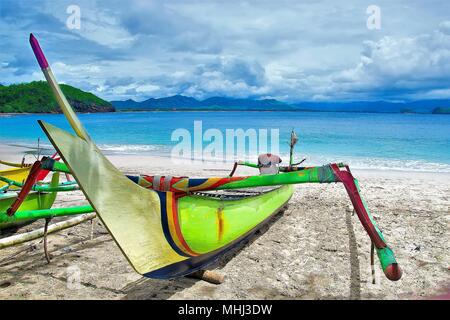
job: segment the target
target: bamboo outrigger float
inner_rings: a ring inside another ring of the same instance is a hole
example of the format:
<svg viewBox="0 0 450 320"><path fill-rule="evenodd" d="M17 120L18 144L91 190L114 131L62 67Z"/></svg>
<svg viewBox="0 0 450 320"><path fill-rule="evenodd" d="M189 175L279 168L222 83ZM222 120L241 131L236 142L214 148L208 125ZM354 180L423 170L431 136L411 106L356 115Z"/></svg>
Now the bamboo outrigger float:
<svg viewBox="0 0 450 320"><path fill-rule="evenodd" d="M400 279L402 273L392 251L386 242L360 195L358 184L347 166L340 164L332 164L316 167L300 167L292 164L292 156L289 166L279 168L280 172L254 176L233 176L234 172L227 177L198 179L190 179L185 177L155 176L126 177L104 156L91 139L63 94L35 37L30 34L30 43L39 64L59 104L76 135L67 132L42 121L39 124L67 166L66 170L72 174L86 197L130 263L137 272L147 277L168 279L192 273L204 267L248 237L288 202L294 191L293 184L304 183L343 183L359 218L376 249L383 270L388 279L395 281ZM244 189L268 186L274 187L267 191L247 196L215 197L205 192L215 190ZM265 164L237 163L254 167L262 169ZM46 168L52 167L48 162ZM57 171L63 168L52 168Z"/></svg>

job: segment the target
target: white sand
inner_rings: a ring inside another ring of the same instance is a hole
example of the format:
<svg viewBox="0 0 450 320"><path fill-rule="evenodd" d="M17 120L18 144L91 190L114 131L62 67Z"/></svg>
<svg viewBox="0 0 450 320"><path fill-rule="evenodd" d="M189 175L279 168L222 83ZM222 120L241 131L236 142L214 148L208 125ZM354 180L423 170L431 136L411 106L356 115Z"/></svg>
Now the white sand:
<svg viewBox="0 0 450 320"><path fill-rule="evenodd" d="M288 209L269 226L264 228L254 240L232 256L224 257L215 268L227 278L222 285L215 285L192 279L185 278L168 281L144 279L133 271L109 235L96 219L93 241L89 237L92 228L86 223L50 236L49 241L53 259L50 265L46 264L41 241L2 250L0 254L0 299L192 299L374 299L405 299L427 297L448 292L450 285L449 227L450 211L450 174L407 172L353 170L354 175L359 178L363 194L403 269L405 276L398 282L391 282L383 276L376 257L378 279L376 285L372 285L369 259L370 241L359 221L348 209L350 202L342 185L334 184L298 185ZM231 166L227 164L208 166L191 165L175 166L166 158L136 156L109 156L123 172L199 176L222 176L229 173ZM56 207L86 203L80 191L58 195ZM19 161L21 149L1 148L0 159ZM77 289L69 284L78 269L81 283ZM239 168L237 174L255 174L252 168ZM27 230L42 225L40 221L23 228Z"/></svg>

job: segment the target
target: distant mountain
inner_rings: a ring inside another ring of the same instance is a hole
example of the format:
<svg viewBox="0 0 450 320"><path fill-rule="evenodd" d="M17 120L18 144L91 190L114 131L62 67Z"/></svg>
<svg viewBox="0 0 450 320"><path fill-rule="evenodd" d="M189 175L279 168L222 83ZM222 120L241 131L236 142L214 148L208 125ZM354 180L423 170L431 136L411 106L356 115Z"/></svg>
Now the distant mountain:
<svg viewBox="0 0 450 320"><path fill-rule="evenodd" d="M293 104L296 109L306 111L323 111L346 112L357 112L380 113L433 113L433 110L437 107L447 108L450 107L450 100L420 100L422 101L404 102L369 101L343 102L304 102Z"/></svg>
<svg viewBox="0 0 450 320"><path fill-rule="evenodd" d="M417 113L432 113L436 109L440 109L444 110L445 109L448 111L450 108L450 100L425 100L421 101L418 101L407 103L407 107L412 109Z"/></svg>
<svg viewBox="0 0 450 320"><path fill-rule="evenodd" d="M150 98L141 102L130 99L123 101L114 101L108 102L92 94L68 85L61 85L61 89L77 112L114 112L115 108L124 111L170 111L174 110L187 111L305 111L332 112L357 112L380 113L419 113L450 114L450 100L424 100L408 102L366 101L340 102L314 102L308 101L292 103L287 103L273 99L265 99L259 100L222 97L213 97L201 100L181 95L177 95L161 98ZM7 86L0 84L0 113L57 113L61 112L47 83L42 81L36 81L31 83L15 84Z"/></svg>
<svg viewBox="0 0 450 320"><path fill-rule="evenodd" d="M180 95L173 96L162 98L151 98L141 102L137 102L131 99L123 101L111 101L112 105L121 110L131 110L135 111L140 110L218 110L269 110L267 111L281 110L285 111L294 109L291 106L283 102L272 99L255 100L249 99L238 99L222 97L214 97L203 100L198 100L194 98Z"/></svg>
<svg viewBox="0 0 450 320"><path fill-rule="evenodd" d="M198 100L194 98L179 95L162 98L153 98L140 102L132 100L116 101L110 102L119 110L127 111L176 110L185 110L238 111L307 111L330 112L356 112L379 113L448 113L448 108L450 108L450 100L425 100L409 102L366 101L342 102L300 102L288 104L274 99L265 99L261 100L247 99L238 99L223 97L213 97L203 100Z"/></svg>
<svg viewBox="0 0 450 320"><path fill-rule="evenodd" d="M135 101L132 99L127 99L129 100L119 101L110 101L110 102L115 108L120 109L124 109L137 107L139 106L139 102Z"/></svg>
<svg viewBox="0 0 450 320"><path fill-rule="evenodd" d="M435 114L449 114L450 116L450 107L438 107L434 109L433 109L432 113Z"/></svg>
<svg viewBox="0 0 450 320"><path fill-rule="evenodd" d="M211 107L231 109L264 110L292 110L291 106L283 102L278 101L274 99L253 100L251 99L238 99L219 97L214 97L206 99L200 102L202 106L207 107Z"/></svg>
<svg viewBox="0 0 450 320"><path fill-rule="evenodd" d="M353 102L303 102L292 104L298 110L309 111L352 112L358 112L381 113L397 113L401 112L401 110L406 108L404 103L397 103L381 101L357 101Z"/></svg>
<svg viewBox="0 0 450 320"><path fill-rule="evenodd" d="M30 83L16 84L5 86L0 86L0 113L62 113L47 83L43 81L36 81ZM62 84L60 86L63 92L74 109L78 112L115 112L114 107L108 102L98 97L91 93L83 91L71 86Z"/></svg>
<svg viewBox="0 0 450 320"><path fill-rule="evenodd" d="M159 98L151 98L142 102L140 107L149 108L167 109L180 108L194 108L198 106L199 101L193 98L180 95L176 95L171 97Z"/></svg>

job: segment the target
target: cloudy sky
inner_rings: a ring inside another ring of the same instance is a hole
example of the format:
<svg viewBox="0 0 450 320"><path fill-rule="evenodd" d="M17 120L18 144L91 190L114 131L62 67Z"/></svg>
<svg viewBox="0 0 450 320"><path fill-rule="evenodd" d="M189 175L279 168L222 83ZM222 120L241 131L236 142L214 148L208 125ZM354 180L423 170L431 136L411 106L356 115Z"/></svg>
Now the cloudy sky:
<svg viewBox="0 0 450 320"><path fill-rule="evenodd" d="M338 101L359 100L412 100L450 97L450 1L388 0L355 1L279 0L240 1L190 0L171 1L117 0L82 1L78 0L54 0L38 1L0 0L0 83L7 84L43 79L28 43L28 35L31 31L37 36L59 81L76 86L110 100L133 98L137 100L180 94L201 98L216 96L263 98L275 98L286 101L321 100ZM367 21L370 17L366 10L371 4L380 7L381 24L379 29L367 28ZM80 8L80 29L76 24L70 4Z"/></svg>

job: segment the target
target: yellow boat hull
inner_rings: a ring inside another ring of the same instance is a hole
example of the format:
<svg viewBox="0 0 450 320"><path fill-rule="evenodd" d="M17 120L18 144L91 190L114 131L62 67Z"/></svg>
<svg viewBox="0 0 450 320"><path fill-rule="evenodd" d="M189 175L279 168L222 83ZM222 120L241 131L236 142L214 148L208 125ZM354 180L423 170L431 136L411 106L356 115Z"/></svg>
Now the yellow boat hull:
<svg viewBox="0 0 450 320"><path fill-rule="evenodd" d="M15 181L23 183L26 179L27 178L30 171L30 167L25 167L23 168L17 168L0 170L0 176L2 176ZM2 181L0 181L0 188L6 185L6 183ZM10 189L17 189L17 187L13 186L12 185Z"/></svg>

